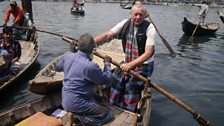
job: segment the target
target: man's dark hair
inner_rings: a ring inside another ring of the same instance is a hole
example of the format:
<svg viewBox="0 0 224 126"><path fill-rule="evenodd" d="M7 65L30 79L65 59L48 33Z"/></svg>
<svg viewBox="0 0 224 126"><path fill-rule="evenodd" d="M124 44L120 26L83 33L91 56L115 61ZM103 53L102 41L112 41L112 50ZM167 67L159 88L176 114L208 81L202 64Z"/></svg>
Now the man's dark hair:
<svg viewBox="0 0 224 126"><path fill-rule="evenodd" d="M17 5L16 1L11 1L10 4L11 7L13 8L17 7Z"/></svg>
<svg viewBox="0 0 224 126"><path fill-rule="evenodd" d="M78 48L79 50L88 54L91 54L95 46L94 40L93 36L88 33L86 33L82 35L81 36L78 41Z"/></svg>
<svg viewBox="0 0 224 126"><path fill-rule="evenodd" d="M205 1L200 2L203 4L207 4L207 2Z"/></svg>

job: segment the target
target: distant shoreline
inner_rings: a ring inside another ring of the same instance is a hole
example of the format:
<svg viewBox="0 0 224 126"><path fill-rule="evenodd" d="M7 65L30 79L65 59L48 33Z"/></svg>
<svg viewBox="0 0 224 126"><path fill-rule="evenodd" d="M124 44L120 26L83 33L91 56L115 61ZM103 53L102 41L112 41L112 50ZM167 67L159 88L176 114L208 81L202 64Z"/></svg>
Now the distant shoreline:
<svg viewBox="0 0 224 126"><path fill-rule="evenodd" d="M149 5L158 5L173 6L193 6L191 5L196 4L200 3L199 1L197 2L181 3L183 2L149 2L145 1L142 3ZM124 3L128 3L129 1L112 0L83 0L87 3L122 3L120 2ZM224 4L218 4L214 2L213 2L209 4L209 7L214 8L223 8L224 6ZM37 1L41 1L56 2L72 2L72 0L36 0ZM32 0L34 1L36 1L34 0Z"/></svg>

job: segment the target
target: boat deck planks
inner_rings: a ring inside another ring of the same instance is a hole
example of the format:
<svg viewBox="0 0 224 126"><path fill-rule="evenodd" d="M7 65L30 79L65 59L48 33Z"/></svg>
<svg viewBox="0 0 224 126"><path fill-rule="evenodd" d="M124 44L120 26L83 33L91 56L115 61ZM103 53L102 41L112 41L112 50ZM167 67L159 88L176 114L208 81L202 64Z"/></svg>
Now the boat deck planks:
<svg viewBox="0 0 224 126"><path fill-rule="evenodd" d="M43 97L43 98L33 101L29 103L24 104L20 106L15 107L4 112L1 112L0 115L1 121L0 119L0 124L5 125L13 125L17 123L23 119L24 119L30 116L30 115L40 111L49 113L50 110L50 112L55 111L52 109L56 109L61 103L61 100L59 99L61 94L60 95L60 93L61 92L46 96Z"/></svg>
<svg viewBox="0 0 224 126"><path fill-rule="evenodd" d="M109 106L112 110L114 114L115 118L113 121L108 123L109 124L103 125L106 126L133 126L137 124L137 114L133 113L123 110L122 110L119 108L115 106Z"/></svg>
<svg viewBox="0 0 224 126"><path fill-rule="evenodd" d="M30 55L35 48L35 45L30 42L22 41L20 41L21 47L22 47L22 51L21 54L24 55L20 58L19 62L20 60L21 64L28 64L32 57L33 59L33 57L34 56Z"/></svg>

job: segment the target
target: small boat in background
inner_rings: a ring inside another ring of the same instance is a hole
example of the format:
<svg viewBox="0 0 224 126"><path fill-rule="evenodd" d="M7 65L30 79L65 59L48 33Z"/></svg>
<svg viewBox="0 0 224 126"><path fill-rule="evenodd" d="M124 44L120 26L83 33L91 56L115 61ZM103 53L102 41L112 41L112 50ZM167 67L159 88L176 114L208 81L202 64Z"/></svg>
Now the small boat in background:
<svg viewBox="0 0 224 126"><path fill-rule="evenodd" d="M71 14L83 16L85 15L84 5L84 1L82 1L79 3L75 0L73 1L73 5L71 9L70 8Z"/></svg>
<svg viewBox="0 0 224 126"><path fill-rule="evenodd" d="M197 29L196 30L194 35L197 36L204 36L213 34L220 28L219 23L215 22L213 23L207 23L204 25L199 25ZM191 36L193 32L197 26L197 24L192 23L189 21L188 21L186 17L184 17L184 21L182 23L182 29L185 34Z"/></svg>
<svg viewBox="0 0 224 126"><path fill-rule="evenodd" d="M224 23L224 13L217 11L218 14L222 22Z"/></svg>
<svg viewBox="0 0 224 126"><path fill-rule="evenodd" d="M124 9L131 9L132 8L132 4L124 4L120 3L120 6Z"/></svg>
<svg viewBox="0 0 224 126"><path fill-rule="evenodd" d="M134 4L135 4L135 0L131 3L130 0L122 3L121 1L120 4L121 8L126 9L131 9Z"/></svg>
<svg viewBox="0 0 224 126"><path fill-rule="evenodd" d="M81 8L77 8L79 9L73 8L71 8L70 12L71 10L71 14L83 16L85 15L85 11L84 11L83 7Z"/></svg>

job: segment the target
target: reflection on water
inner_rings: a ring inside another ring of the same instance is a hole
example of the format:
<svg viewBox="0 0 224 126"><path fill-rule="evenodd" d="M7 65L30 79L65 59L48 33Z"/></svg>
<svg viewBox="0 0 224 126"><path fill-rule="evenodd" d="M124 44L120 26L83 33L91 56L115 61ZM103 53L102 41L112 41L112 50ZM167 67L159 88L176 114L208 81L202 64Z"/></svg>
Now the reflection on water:
<svg viewBox="0 0 224 126"><path fill-rule="evenodd" d="M184 45L201 44L200 43L208 42L210 39L210 37L215 37L215 35L211 36L194 36L192 40L191 41L190 36L188 36L184 34L183 35L179 40L178 44L179 46Z"/></svg>

